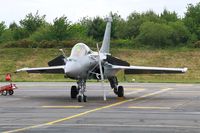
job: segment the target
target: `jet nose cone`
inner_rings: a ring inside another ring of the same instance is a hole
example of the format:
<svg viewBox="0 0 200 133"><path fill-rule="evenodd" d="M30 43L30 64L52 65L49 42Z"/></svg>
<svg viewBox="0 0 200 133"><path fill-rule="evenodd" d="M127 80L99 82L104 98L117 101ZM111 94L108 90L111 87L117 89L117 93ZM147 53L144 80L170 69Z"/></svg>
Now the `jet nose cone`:
<svg viewBox="0 0 200 133"><path fill-rule="evenodd" d="M78 74L80 69L81 69L79 64L74 62L75 63L70 62L68 63L66 63L65 70L65 74L69 76L70 77L76 77Z"/></svg>

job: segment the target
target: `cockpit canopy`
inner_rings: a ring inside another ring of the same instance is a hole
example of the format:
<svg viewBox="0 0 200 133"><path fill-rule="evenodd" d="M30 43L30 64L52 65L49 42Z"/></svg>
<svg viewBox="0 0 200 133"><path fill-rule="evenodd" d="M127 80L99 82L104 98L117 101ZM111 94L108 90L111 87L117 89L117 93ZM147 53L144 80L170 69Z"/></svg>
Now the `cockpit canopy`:
<svg viewBox="0 0 200 133"><path fill-rule="evenodd" d="M72 49L70 57L73 57L71 58L75 57L75 58L84 56L91 53L92 51L91 50L86 44L82 43L77 43Z"/></svg>

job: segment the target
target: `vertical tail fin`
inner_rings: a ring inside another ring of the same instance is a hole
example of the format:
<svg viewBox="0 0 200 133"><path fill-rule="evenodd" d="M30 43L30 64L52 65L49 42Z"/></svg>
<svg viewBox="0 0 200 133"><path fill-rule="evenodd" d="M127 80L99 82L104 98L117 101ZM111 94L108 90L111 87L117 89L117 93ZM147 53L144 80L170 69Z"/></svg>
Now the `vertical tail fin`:
<svg viewBox="0 0 200 133"><path fill-rule="evenodd" d="M107 18L106 19L107 23L106 28L104 35L103 41L100 51L102 53L109 53L110 51L110 41L111 29L111 25L112 19L111 15Z"/></svg>

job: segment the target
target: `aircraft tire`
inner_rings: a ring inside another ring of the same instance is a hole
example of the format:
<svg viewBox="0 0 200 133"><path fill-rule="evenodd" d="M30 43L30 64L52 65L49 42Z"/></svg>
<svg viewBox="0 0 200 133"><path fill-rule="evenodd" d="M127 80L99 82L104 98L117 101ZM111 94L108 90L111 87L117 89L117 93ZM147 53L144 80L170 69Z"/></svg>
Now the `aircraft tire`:
<svg viewBox="0 0 200 133"><path fill-rule="evenodd" d="M82 96L80 94L78 97L78 102L82 102Z"/></svg>
<svg viewBox="0 0 200 133"><path fill-rule="evenodd" d="M3 96L7 96L8 92L9 91L4 90L2 93Z"/></svg>
<svg viewBox="0 0 200 133"><path fill-rule="evenodd" d="M118 97L123 97L124 95L124 90L123 86L119 86L118 89Z"/></svg>
<svg viewBox="0 0 200 133"><path fill-rule="evenodd" d="M87 96L83 95L83 101L86 102L87 102Z"/></svg>
<svg viewBox="0 0 200 133"><path fill-rule="evenodd" d="M14 93L14 91L12 90L10 90L8 91L9 95L13 95Z"/></svg>
<svg viewBox="0 0 200 133"><path fill-rule="evenodd" d="M78 91L76 86L72 86L71 89L71 98L74 99L77 97Z"/></svg>

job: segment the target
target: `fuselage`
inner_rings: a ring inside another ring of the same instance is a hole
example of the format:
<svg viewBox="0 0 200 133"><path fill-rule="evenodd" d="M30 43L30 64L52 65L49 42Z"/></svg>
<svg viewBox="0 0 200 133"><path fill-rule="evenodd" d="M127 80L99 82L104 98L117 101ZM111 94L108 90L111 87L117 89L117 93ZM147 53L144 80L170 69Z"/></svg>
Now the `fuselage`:
<svg viewBox="0 0 200 133"><path fill-rule="evenodd" d="M66 60L68 60L65 66L65 72L66 76L67 76L74 79L85 79L87 78L88 72L91 68L95 66L96 62L96 61L90 59L89 56L84 56L80 58L72 58L70 57Z"/></svg>
<svg viewBox="0 0 200 133"><path fill-rule="evenodd" d="M87 79L88 75L88 72L98 64L98 55L94 52L86 45L82 43L77 43L72 49L70 57L68 57L65 66L65 75L70 78L75 79Z"/></svg>

